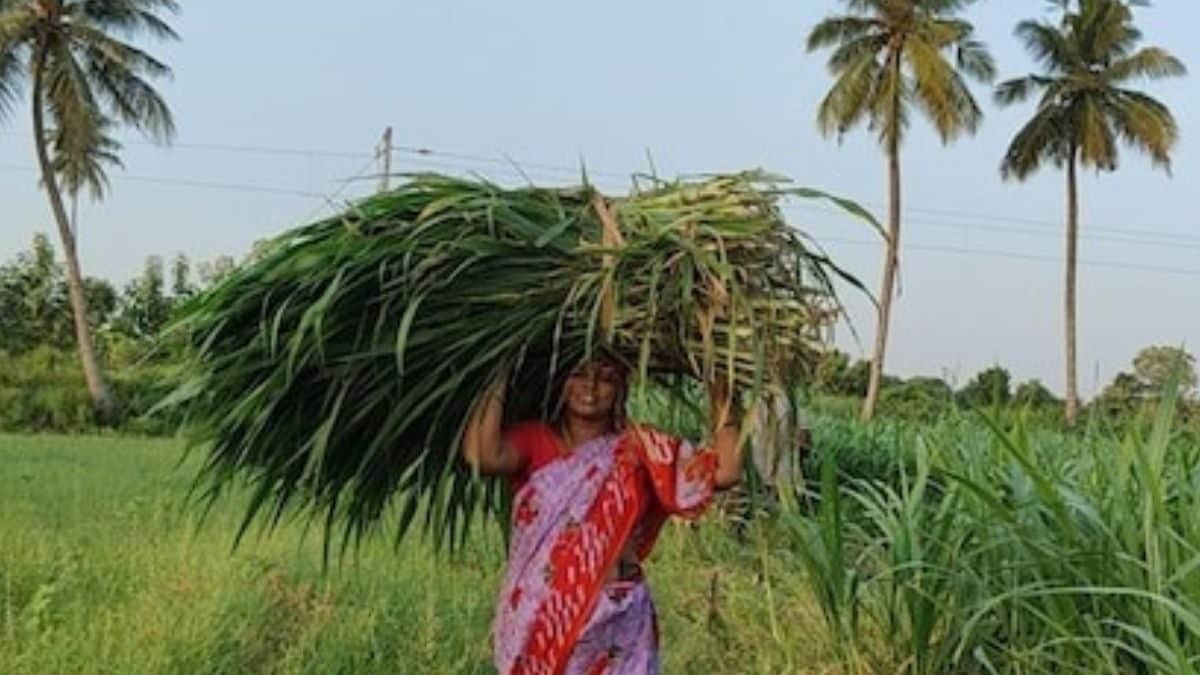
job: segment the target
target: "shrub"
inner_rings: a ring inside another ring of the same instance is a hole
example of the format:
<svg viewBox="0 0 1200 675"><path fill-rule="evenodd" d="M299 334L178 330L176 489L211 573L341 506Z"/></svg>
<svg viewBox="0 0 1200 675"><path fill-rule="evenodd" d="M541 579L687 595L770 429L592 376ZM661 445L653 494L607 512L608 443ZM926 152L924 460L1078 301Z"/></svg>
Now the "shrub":
<svg viewBox="0 0 1200 675"><path fill-rule="evenodd" d="M916 421L931 422L945 415L954 408L954 394L949 385L939 378L923 377L915 377L884 389L881 394L880 411L887 416Z"/></svg>

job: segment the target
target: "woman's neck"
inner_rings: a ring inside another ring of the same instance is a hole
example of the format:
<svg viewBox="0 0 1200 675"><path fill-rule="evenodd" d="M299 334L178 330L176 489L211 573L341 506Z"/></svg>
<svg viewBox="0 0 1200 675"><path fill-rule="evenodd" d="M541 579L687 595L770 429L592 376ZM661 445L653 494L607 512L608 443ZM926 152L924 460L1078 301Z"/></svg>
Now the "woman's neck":
<svg viewBox="0 0 1200 675"><path fill-rule="evenodd" d="M600 437L609 432L611 425L608 420L592 420L568 416L562 422L562 433L568 449L573 450L583 444Z"/></svg>

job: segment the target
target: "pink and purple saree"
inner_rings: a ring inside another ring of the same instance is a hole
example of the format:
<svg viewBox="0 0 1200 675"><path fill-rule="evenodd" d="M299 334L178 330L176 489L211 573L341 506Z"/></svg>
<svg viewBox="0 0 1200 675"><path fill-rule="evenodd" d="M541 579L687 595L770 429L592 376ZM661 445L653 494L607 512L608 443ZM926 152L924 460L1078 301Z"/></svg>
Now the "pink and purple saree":
<svg viewBox="0 0 1200 675"><path fill-rule="evenodd" d="M663 524L669 516L697 517L713 496L716 459L712 453L696 452L688 443L644 427L632 427L624 433L595 439L567 454L551 429L542 423L519 425L506 436L528 459L526 472L516 478L509 560L493 626L495 664L501 673L541 675L645 674L658 672L657 624L651 598L640 573L613 578L612 572L625 551L632 550L639 561L648 556Z"/></svg>

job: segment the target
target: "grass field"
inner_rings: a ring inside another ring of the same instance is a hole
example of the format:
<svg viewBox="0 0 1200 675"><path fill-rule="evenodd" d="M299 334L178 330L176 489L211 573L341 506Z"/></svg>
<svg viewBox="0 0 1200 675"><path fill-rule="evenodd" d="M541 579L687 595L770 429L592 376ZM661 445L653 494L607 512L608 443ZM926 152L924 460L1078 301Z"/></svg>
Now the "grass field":
<svg viewBox="0 0 1200 675"><path fill-rule="evenodd" d="M322 574L320 538L293 523L266 539L248 538L235 553L230 550L242 504L223 503L199 530L194 515L181 509L193 468L179 465L180 445L171 441L92 437L0 436L0 673L7 675L74 673L168 674L267 673L491 673L487 630L503 555L498 532L479 537L456 559L437 557L415 539L398 551L383 539L366 546L359 555ZM700 528L669 527L649 568L664 634L665 673L841 673L819 610L796 562L780 555L760 532L738 541L710 520Z"/></svg>
<svg viewBox="0 0 1200 675"><path fill-rule="evenodd" d="M664 637L665 673L892 673L908 675L1200 674L1200 448L1195 429L1174 424L1165 405L1157 419L1118 435L1097 426L1067 434L1022 428L1020 415L994 426L976 414L952 414L926 426L891 422L866 426L825 416L816 422L809 478L821 478L805 499L735 529L717 511L696 527L669 526L649 566ZM270 538L250 538L230 552L244 504L236 496L220 503L202 528L183 506L194 466L179 465L180 447L174 442L92 437L0 437L0 675L72 673L489 673L488 623L504 555L498 530L481 530L456 557L438 556L416 538L396 549L382 537L323 572L320 535L288 522ZM837 463L822 460L835 448Z"/></svg>

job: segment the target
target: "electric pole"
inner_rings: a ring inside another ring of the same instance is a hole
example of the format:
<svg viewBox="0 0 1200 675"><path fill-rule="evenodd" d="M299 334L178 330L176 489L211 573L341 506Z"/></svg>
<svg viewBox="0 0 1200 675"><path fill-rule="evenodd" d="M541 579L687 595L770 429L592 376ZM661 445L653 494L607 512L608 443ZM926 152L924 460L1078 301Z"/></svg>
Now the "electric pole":
<svg viewBox="0 0 1200 675"><path fill-rule="evenodd" d="M381 193L389 190L390 186L391 167L393 151L393 130L390 126L385 129L380 143L377 149L377 156L381 163L381 177L379 189Z"/></svg>

